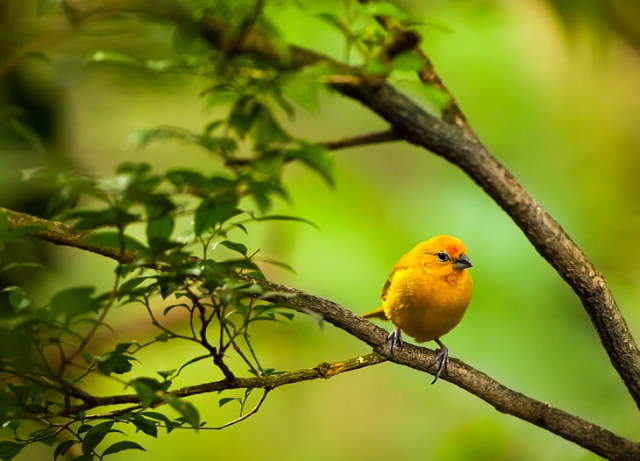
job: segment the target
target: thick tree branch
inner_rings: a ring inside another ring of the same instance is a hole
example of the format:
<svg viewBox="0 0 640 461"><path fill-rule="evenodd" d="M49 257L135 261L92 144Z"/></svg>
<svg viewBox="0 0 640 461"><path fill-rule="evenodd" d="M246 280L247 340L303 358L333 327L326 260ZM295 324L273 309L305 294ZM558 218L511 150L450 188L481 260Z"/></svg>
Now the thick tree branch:
<svg viewBox="0 0 640 461"><path fill-rule="evenodd" d="M554 433L608 459L638 459L640 455L640 444L630 441L592 423L510 389L478 370L457 359L451 359L444 379L466 390L492 405L500 412L510 414ZM268 300L281 304L289 305L302 312L321 315L324 319L374 347L375 351L382 353L387 343L387 332L339 305L325 299L310 295L297 290L267 281L253 280L267 291L284 292L289 296L275 296ZM404 348L395 351L392 361L434 375L436 352L425 348L405 344Z"/></svg>
<svg viewBox="0 0 640 461"><path fill-rule="evenodd" d="M343 83L336 81L331 85L339 92L358 101L387 121L395 133L405 140L443 157L463 170L513 219L537 250L572 288L582 302L613 365L625 383L636 404L640 408L640 352L603 276L558 223L524 188L516 179L482 144L469 130L458 106L451 106L451 124L430 114L390 85L359 75ZM187 9L170 0L105 0L88 2L84 0L66 0L67 7L75 12L76 17L83 18L96 14L124 11L148 14L178 23L193 22ZM252 28L234 49L234 53L244 53L271 60L274 64L286 67L300 67L320 62L329 62L340 72L351 73L348 67L316 52L293 46L284 55L258 28ZM225 50L234 36L232 27L209 15L200 22L202 37L214 47ZM429 61L422 79L446 90Z"/></svg>
<svg viewBox="0 0 640 461"><path fill-rule="evenodd" d="M89 238L94 232L81 232L73 231L70 225L60 222L47 220L4 208L0 207L0 211L6 212L8 219L9 229L29 228L33 231L32 235L42 240L48 241L57 245L70 246L105 256L118 261L123 264L134 262L137 258L136 252L128 250L122 251L118 248L109 248L95 245L90 242Z"/></svg>
<svg viewBox="0 0 640 461"><path fill-rule="evenodd" d="M536 425L609 459L631 460L640 458L640 444L621 437L601 427L508 388L485 374L456 359L451 359L447 375L442 378L462 388L484 400L501 412L512 415ZM329 376L385 360L381 355L386 342L387 332L339 305L325 299L310 295L294 289L263 280L249 279L263 287L265 291L287 293L287 296L272 296L269 301L289 306L304 313L318 315L327 321L372 346L377 353L339 363L273 376L249 378L238 378L182 388L172 393L179 397L227 389L244 388L274 388L286 384ZM436 353L432 350L407 344L403 349L395 352L393 362L432 374ZM72 411L87 410L95 407L130 403L136 405L114 412L91 416L97 418L114 416L139 408L137 394L119 396L84 398L82 405L72 408ZM59 244L95 252L93 248L87 248L72 234L58 237ZM28 225L28 215L20 214L23 225ZM110 256L102 252L97 252L117 260L118 254ZM9 221L11 225L13 212L8 212ZM43 223L42 218L32 218L37 222ZM61 223L50 222L58 228Z"/></svg>
<svg viewBox="0 0 640 461"><path fill-rule="evenodd" d="M387 120L407 141L425 148L445 158L462 169L496 201L512 218L539 252L571 287L581 300L596 329L613 365L623 379L636 403L640 407L640 353L624 319L602 275L597 270L564 230L499 161L492 156L482 144L469 138L462 130L427 113L412 101L389 85L383 85L377 88L342 86L340 91L358 100Z"/></svg>

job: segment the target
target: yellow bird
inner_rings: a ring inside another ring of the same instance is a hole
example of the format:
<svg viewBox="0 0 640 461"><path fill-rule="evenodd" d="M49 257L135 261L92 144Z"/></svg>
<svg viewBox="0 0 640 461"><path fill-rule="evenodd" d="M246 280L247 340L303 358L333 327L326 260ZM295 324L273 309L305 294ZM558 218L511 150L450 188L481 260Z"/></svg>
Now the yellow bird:
<svg viewBox="0 0 640 461"><path fill-rule="evenodd" d="M419 342L435 340L440 348L436 358L437 369L433 382L434 384L448 365L448 348L438 339L447 333L459 323L463 316L471 299L473 284L470 274L466 269L472 267L464 244L457 238L446 235L439 235L417 245L397 262L384 286L381 297L383 305L377 309L364 315L365 318L378 318L390 320L396 327L388 336L392 356L396 348L402 348L401 330Z"/></svg>

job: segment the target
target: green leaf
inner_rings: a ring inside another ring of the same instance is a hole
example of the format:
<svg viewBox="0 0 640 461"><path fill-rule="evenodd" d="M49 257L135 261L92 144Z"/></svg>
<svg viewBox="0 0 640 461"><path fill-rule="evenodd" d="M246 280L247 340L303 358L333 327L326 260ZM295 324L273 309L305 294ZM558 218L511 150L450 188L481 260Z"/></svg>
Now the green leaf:
<svg viewBox="0 0 640 461"><path fill-rule="evenodd" d="M379 56L374 56L368 59L363 69L363 72L369 75L387 75L389 72L389 67L388 63Z"/></svg>
<svg viewBox="0 0 640 461"><path fill-rule="evenodd" d="M210 354L206 354L204 355L198 356L188 361L179 368L176 374L176 377L180 374L183 369L192 364L210 357Z"/></svg>
<svg viewBox="0 0 640 461"><path fill-rule="evenodd" d="M317 64L312 66L308 66L301 70L292 71L282 77L282 95L311 112L319 112L319 91L326 86L321 82L326 75L335 73L335 70L329 66L321 64Z"/></svg>
<svg viewBox="0 0 640 461"><path fill-rule="evenodd" d="M73 440L65 440L60 443L56 448L54 452L54 461L58 456L62 456L65 455L70 448L76 443L78 443L77 441Z"/></svg>
<svg viewBox="0 0 640 461"><path fill-rule="evenodd" d="M174 245L169 241L174 228L174 218L170 213L163 216L149 221L147 225L146 231L149 245L153 254L158 254L172 247Z"/></svg>
<svg viewBox="0 0 640 461"><path fill-rule="evenodd" d="M321 175L330 186L334 186L333 174L334 164L333 156L329 150L322 146L316 144L306 143L300 148L287 150L286 154L288 158L299 160L306 165Z"/></svg>
<svg viewBox="0 0 640 461"><path fill-rule="evenodd" d="M241 399L239 398L232 398L226 397L228 398L223 398L219 400L219 407L221 407L232 401L236 401L241 402Z"/></svg>
<svg viewBox="0 0 640 461"><path fill-rule="evenodd" d="M82 450L84 454L91 454L95 449L102 441L112 428L114 421L107 421L94 426L88 430L82 441Z"/></svg>
<svg viewBox="0 0 640 461"><path fill-rule="evenodd" d="M157 372L162 378L167 379L177 371L177 369L170 369L172 370L167 370L157 371Z"/></svg>
<svg viewBox="0 0 640 461"><path fill-rule="evenodd" d="M125 354L132 343L128 342L117 344L114 350L105 354L93 357L100 371L107 375L111 373L121 374L129 372L132 367L131 361L136 359Z"/></svg>
<svg viewBox="0 0 640 461"><path fill-rule="evenodd" d="M172 382L168 381L161 383L152 378L144 377L135 379L133 383L135 389L142 403L145 407L151 405L151 404L160 400L159 393L163 393L170 384Z"/></svg>
<svg viewBox="0 0 640 461"><path fill-rule="evenodd" d="M140 69L144 68L142 61L137 58L130 55L118 52L106 50L100 50L94 52L85 59L85 63L101 63L117 65L132 68Z"/></svg>
<svg viewBox="0 0 640 461"><path fill-rule="evenodd" d="M317 225L311 221L301 218L292 216L284 215L265 215L265 216L253 218L257 221L271 221L275 220L282 221L292 221L304 223L310 225L315 228L318 229Z"/></svg>
<svg viewBox="0 0 640 461"><path fill-rule="evenodd" d="M376 16L376 15L387 16L397 19L401 19L407 17L407 13L401 10L398 6L391 2L385 1L377 1L373 2L367 2L364 6L365 8L371 15Z"/></svg>
<svg viewBox="0 0 640 461"><path fill-rule="evenodd" d="M159 219L169 214L175 209L175 205L171 200L168 195L161 193L156 193L151 195L147 195L141 198L144 202L147 214L149 220Z"/></svg>
<svg viewBox="0 0 640 461"><path fill-rule="evenodd" d="M279 312L281 311L275 313L278 315L280 315L286 318L291 321L294 317L294 315L293 313L283 312Z"/></svg>
<svg viewBox="0 0 640 461"><path fill-rule="evenodd" d="M83 243L85 243L93 246L117 249L121 249L121 234L116 231L103 231L99 232L94 232L84 239ZM125 250L132 250L136 251L145 250L146 248L142 243L130 236L124 234L124 244Z"/></svg>
<svg viewBox="0 0 640 461"><path fill-rule="evenodd" d="M0 274L16 269L45 269L44 265L38 263L28 262L22 263L13 263L9 264L1 269L0 270ZM1 234L1 229L0 232Z"/></svg>
<svg viewBox="0 0 640 461"><path fill-rule="evenodd" d="M145 411L140 413L140 415L160 421L164 422L165 424L169 424L171 421L167 416L162 413L151 411Z"/></svg>
<svg viewBox="0 0 640 461"><path fill-rule="evenodd" d="M2 441L0 444L0 459L4 461L8 461L14 458L22 449L25 445L10 441Z"/></svg>
<svg viewBox="0 0 640 461"><path fill-rule="evenodd" d="M392 68L409 71L418 71L422 69L425 65L421 57L414 51L410 50L401 53L394 58L392 62Z"/></svg>
<svg viewBox="0 0 640 461"><path fill-rule="evenodd" d="M170 335L168 333L164 332L154 338L160 342L166 342L170 339Z"/></svg>
<svg viewBox="0 0 640 461"><path fill-rule="evenodd" d="M203 200L195 214L195 231L196 235L200 235L207 230L215 226L216 224L224 222L242 212L242 211L237 208L237 202L235 201L228 203L220 203L214 200Z"/></svg>
<svg viewBox="0 0 640 461"><path fill-rule="evenodd" d="M143 276L141 277L135 277L125 282L119 287L118 296L119 298L131 292L144 281L149 279L153 279L153 276Z"/></svg>
<svg viewBox="0 0 640 461"><path fill-rule="evenodd" d="M262 104L254 123L253 133L256 145L257 146L266 146L272 143L281 143L288 142L291 138L289 134L285 131L276 119L270 109L263 105Z"/></svg>
<svg viewBox="0 0 640 461"><path fill-rule="evenodd" d="M269 258L259 258L258 257L257 262L261 262L269 264L286 270L290 272L295 274L296 272L291 265L288 264L281 261L276 260Z"/></svg>
<svg viewBox="0 0 640 461"><path fill-rule="evenodd" d="M65 315L66 319L69 320L75 317L91 311L95 310L97 306L96 300L91 295L95 292L95 287L84 286L63 290L55 294L50 301L50 306L52 311L55 316L61 315Z"/></svg>
<svg viewBox="0 0 640 461"><path fill-rule="evenodd" d="M221 241L219 244L239 253L246 257L247 253L247 249L246 246L240 243L239 243L226 240L225 241Z"/></svg>
<svg viewBox="0 0 640 461"><path fill-rule="evenodd" d="M76 229L93 229L105 226L118 226L123 227L137 220L138 216L127 212L126 210L109 208L102 210L84 210L65 213L64 219L79 219L77 223L73 226Z"/></svg>
<svg viewBox="0 0 640 461"><path fill-rule="evenodd" d="M146 407L150 406L156 398L155 392L147 384L137 379L134 383L134 387L143 406Z"/></svg>
<svg viewBox="0 0 640 461"><path fill-rule="evenodd" d="M9 301L15 312L19 313L29 308L33 303L31 299L26 296L26 292L22 287L16 286L11 286L0 290L0 293L9 293Z"/></svg>
<svg viewBox="0 0 640 461"><path fill-rule="evenodd" d="M338 16L333 13L327 12L323 12L321 13L315 14L315 17L330 25L336 29L340 32L344 34L348 29L347 25L343 23L343 22Z"/></svg>
<svg viewBox="0 0 640 461"><path fill-rule="evenodd" d="M39 442L49 446L53 445L56 441L55 436L55 430L51 428L45 428L47 429L42 429L32 432L29 436L30 440Z"/></svg>
<svg viewBox="0 0 640 461"><path fill-rule="evenodd" d="M159 126L153 128L140 130L132 134L133 141L141 147L146 147L151 143L160 140L174 139L191 143L200 144L200 136L197 134L183 128L172 126Z"/></svg>
<svg viewBox="0 0 640 461"><path fill-rule="evenodd" d="M211 152L218 153L228 154L233 152L237 149L237 145L236 141L232 138L228 137L208 136L203 136L200 141L200 144Z"/></svg>
<svg viewBox="0 0 640 461"><path fill-rule="evenodd" d="M154 422L139 415L135 415L132 421L135 426L144 433L153 437L157 437L157 426Z"/></svg>
<svg viewBox="0 0 640 461"><path fill-rule="evenodd" d="M196 171L186 170L172 170L166 174L167 179L177 187L203 188L207 180L202 174Z"/></svg>
<svg viewBox="0 0 640 461"><path fill-rule="evenodd" d="M158 412L147 411L140 413L140 414L146 417L154 419L162 422L165 426L167 433L171 432L177 427L181 426L184 423L176 421L173 421L163 414Z"/></svg>
<svg viewBox="0 0 640 461"><path fill-rule="evenodd" d="M249 97L244 97L237 100L229 115L229 124L236 132L240 138L244 138L249 131L260 114L262 107L263 106Z"/></svg>
<svg viewBox="0 0 640 461"><path fill-rule="evenodd" d="M187 423L194 427L198 427L200 422L199 414L196 408L190 403L178 398L171 394L166 394L161 398L166 402L173 408L179 412Z"/></svg>
<svg viewBox="0 0 640 461"><path fill-rule="evenodd" d="M122 442L117 442L110 446L103 452L102 456L110 455L111 454L126 450L136 449L138 450L147 451L143 447L138 444L134 442L128 441L120 441Z"/></svg>

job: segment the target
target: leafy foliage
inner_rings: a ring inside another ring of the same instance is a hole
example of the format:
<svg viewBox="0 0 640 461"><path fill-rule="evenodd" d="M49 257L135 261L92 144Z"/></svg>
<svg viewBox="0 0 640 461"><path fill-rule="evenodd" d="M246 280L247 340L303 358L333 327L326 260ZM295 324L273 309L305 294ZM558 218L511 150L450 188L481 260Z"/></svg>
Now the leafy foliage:
<svg viewBox="0 0 640 461"><path fill-rule="evenodd" d="M13 440L0 442L0 459L12 459L28 444L39 442L54 446L54 458L74 451L77 460L101 458L125 450L145 450L140 445L125 440L104 442L106 437L128 427L157 438L161 427L169 433L177 427L206 428L195 405L175 394L174 381L187 366L206 360L228 381L236 377L224 361L235 353L256 377L279 374L276 369L263 367L253 346L250 332L255 322L290 320L293 314L266 300L270 295L251 279L264 279L256 254L242 239L254 224L269 221L309 221L293 216L267 214L275 200L289 200L282 176L287 164L302 163L333 187L333 156L325 146L294 136L282 118L292 119L299 108L318 110L317 96L333 75L345 72L324 62L291 70L279 30L263 13L263 1L222 2L200 0L192 2L194 23L174 26L176 52L162 59L147 59L112 50L95 50L86 57L86 65L115 66L134 72L158 75L198 74L212 83L201 95L206 104L223 106L226 114L197 129L164 125L135 132L133 138L142 149L156 142L178 142L196 145L211 155L215 171L174 168L165 172L154 171L149 163L126 163L118 166L113 177L95 178L72 172L37 169L25 180L51 188L46 213L83 233L86 245L114 249L119 256L112 289L99 293L94 286L63 287L44 301L35 301L28 284L0 288L0 424L13 435ZM345 63L354 65L353 74L389 75L394 69L416 71L419 65L414 54L403 54L390 61L384 51L390 40L373 16L382 13L407 26L410 20L390 2L364 4L350 0L344 9L315 10L309 17L328 24L345 37ZM155 339L143 344L126 341L96 353L90 342L106 323L108 312L116 307L141 310L159 331ZM158 377L136 376L139 350L177 340L199 344L201 352L170 370L158 370ZM88 393L86 382L96 374L121 383L138 397L129 407L98 413L90 410L112 404ZM232 45L245 39L258 26L283 56L269 63L253 56L237 53ZM199 22L214 18L230 25L233 39L227 47L213 51L199 39ZM0 210L0 250L30 239L34 228L11 229L6 214ZM45 147L23 122L19 111L5 111L15 135L41 151ZM0 272L41 269L38 261L12 261L0 253ZM39 14L61 14L60 1L39 0ZM242 397L221 397L219 406L238 401L242 412L251 393L249 388ZM165 318L175 310L182 310L184 323L170 327ZM144 237L134 238L130 233L133 226L144 229ZM36 420L42 427L32 432L26 420ZM162 404L171 409L168 413L152 411ZM265 259L261 261L289 268L288 264ZM161 299L167 307L159 309Z"/></svg>

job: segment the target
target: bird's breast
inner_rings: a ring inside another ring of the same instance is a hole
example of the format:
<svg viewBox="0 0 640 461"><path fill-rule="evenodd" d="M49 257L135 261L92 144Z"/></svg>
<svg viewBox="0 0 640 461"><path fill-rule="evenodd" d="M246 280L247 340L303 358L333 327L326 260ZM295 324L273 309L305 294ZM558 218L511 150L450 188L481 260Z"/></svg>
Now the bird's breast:
<svg viewBox="0 0 640 461"><path fill-rule="evenodd" d="M394 284L393 296L389 297L385 303L385 311L388 318L405 332L419 341L426 341L438 338L452 329L461 319L470 301L472 290L472 282L470 277L465 271L452 277L436 277L425 275L424 271L412 271Z"/></svg>

